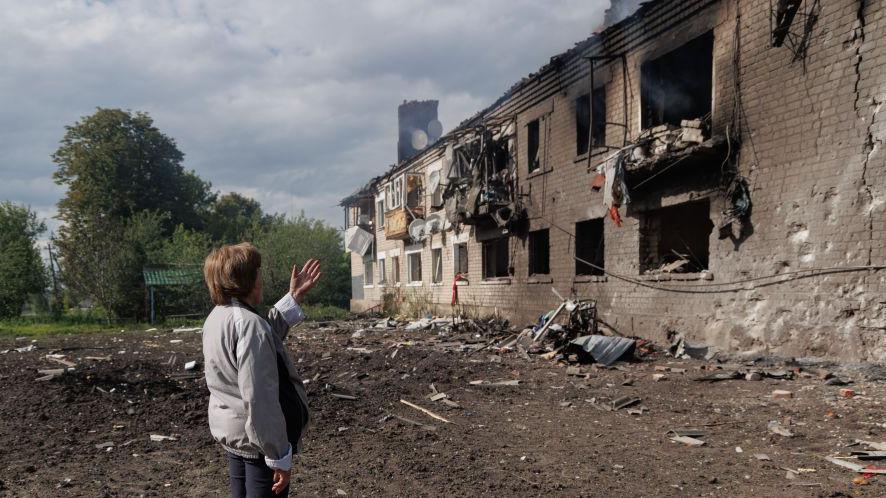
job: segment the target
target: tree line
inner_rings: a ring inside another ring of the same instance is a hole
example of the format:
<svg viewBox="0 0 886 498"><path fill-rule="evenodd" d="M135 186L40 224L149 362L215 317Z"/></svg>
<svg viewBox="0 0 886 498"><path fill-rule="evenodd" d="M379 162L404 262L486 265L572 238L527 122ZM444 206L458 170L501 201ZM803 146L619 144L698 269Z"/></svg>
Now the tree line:
<svg viewBox="0 0 886 498"><path fill-rule="evenodd" d="M198 270L213 246L251 240L263 253L264 296L270 304L287 290L291 264L314 256L324 262L324 276L308 304L347 305L350 273L338 229L303 214L295 217L264 213L259 202L234 192L222 195L212 190L211 184L183 166L184 156L173 139L160 131L147 113L103 108L69 126L51 160L57 165L53 180L68 189L58 204L58 218L62 223L55 240L60 279L68 307L88 299L102 308L109 317L120 319L144 319L147 315L147 297L142 270L149 266ZM18 316L30 293L43 293L50 281L36 242L46 227L30 208L6 201L0 204L0 317ZM190 285L163 287L160 300L161 311L205 312L211 305L201 279ZM63 302L51 307L61 309Z"/></svg>

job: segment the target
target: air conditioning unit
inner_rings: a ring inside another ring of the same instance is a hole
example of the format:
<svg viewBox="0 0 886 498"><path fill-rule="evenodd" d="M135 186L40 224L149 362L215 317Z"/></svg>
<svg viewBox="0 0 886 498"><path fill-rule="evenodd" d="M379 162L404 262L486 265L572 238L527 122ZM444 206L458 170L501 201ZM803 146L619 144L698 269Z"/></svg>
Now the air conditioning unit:
<svg viewBox="0 0 886 498"><path fill-rule="evenodd" d="M348 228L345 232L345 243L348 250L355 252L361 255L365 255L371 246L373 241L373 235L370 233L356 226Z"/></svg>

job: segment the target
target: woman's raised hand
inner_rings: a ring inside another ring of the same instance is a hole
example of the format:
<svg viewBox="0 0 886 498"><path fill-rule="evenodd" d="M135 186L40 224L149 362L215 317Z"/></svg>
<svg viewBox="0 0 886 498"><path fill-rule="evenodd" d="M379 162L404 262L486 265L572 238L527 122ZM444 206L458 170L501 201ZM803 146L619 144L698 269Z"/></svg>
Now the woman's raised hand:
<svg viewBox="0 0 886 498"><path fill-rule="evenodd" d="M322 274L320 271L320 262L315 259L309 259L299 271L298 265L293 265L290 283L290 293L296 302L300 304L303 297L317 282Z"/></svg>

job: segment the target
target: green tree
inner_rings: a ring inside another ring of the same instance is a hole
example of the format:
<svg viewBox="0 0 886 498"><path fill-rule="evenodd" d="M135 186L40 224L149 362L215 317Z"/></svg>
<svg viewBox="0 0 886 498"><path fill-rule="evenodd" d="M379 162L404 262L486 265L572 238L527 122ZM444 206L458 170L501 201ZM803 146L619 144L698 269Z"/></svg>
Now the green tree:
<svg viewBox="0 0 886 498"><path fill-rule="evenodd" d="M314 258L321 260L323 276L315 288L306 296L307 304L326 304L344 306L348 303L350 287L350 278L349 263L343 250L341 236L338 230L319 220L308 218L303 215L287 220L281 216L274 218L266 229L256 235L253 242L261 251L263 256L264 297L266 304L271 305L288 290L292 264L303 265L307 259Z"/></svg>
<svg viewBox="0 0 886 498"><path fill-rule="evenodd" d="M211 236L213 240L226 244L238 243L249 236L256 228L261 229L270 223L271 217L264 215L259 202L235 192L232 192L221 196L213 203L206 217L206 230Z"/></svg>
<svg viewBox="0 0 886 498"><path fill-rule="evenodd" d="M150 255L150 265L155 266L166 266L172 268L177 268L196 274L193 283L173 286L165 286L158 289L155 295L156 302L155 306L160 316L167 316L171 314L190 314L209 310L212 305L206 288L202 278L202 263L211 250L212 244L210 236L206 233L189 230L180 224L170 237L164 241L157 251Z"/></svg>
<svg viewBox="0 0 886 498"><path fill-rule="evenodd" d="M42 292L46 284L46 271L36 244L38 236L46 230L45 225L30 208L5 201L0 203L0 318L14 317L20 315L23 304L28 300L30 294Z"/></svg>
<svg viewBox="0 0 886 498"><path fill-rule="evenodd" d="M77 294L91 297L107 311L109 317L134 319L145 316L145 298L142 271L150 256L161 252L164 239L163 229L168 217L166 213L140 212L127 219L119 219L96 214L86 219L78 218L69 222L61 230L62 235L57 242L61 256L62 278Z"/></svg>
<svg viewBox="0 0 886 498"><path fill-rule="evenodd" d="M55 182L68 187L67 192L58 204L60 219L66 223L72 222L81 223L100 215L122 220L144 211L168 213L164 228L168 234L180 223L187 228L201 228L205 214L214 199L209 183L202 180L192 171L186 171L182 165L184 156L174 141L154 126L152 118L146 113L100 108L95 113L68 127L59 147L52 157L58 168L54 175Z"/></svg>

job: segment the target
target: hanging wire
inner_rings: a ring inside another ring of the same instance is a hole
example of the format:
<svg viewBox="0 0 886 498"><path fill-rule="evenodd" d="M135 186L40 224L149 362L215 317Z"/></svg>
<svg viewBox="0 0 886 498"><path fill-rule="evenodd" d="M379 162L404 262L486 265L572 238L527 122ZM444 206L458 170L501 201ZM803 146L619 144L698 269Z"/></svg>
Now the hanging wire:
<svg viewBox="0 0 886 498"><path fill-rule="evenodd" d="M640 286L661 291L692 294L706 294L740 292L766 286L779 284L794 280L828 274L867 271L886 270L886 264L878 265L861 265L836 267L817 267L772 274L726 282L710 282L689 284L679 287L671 287L654 284L628 276L615 273L595 264L573 255L573 259L598 270L608 276ZM575 239L575 234L546 218L542 217L548 221L550 225ZM777 278L772 282L766 282L748 287L743 285ZM741 285L745 287L733 288L717 289L713 287L735 287Z"/></svg>

